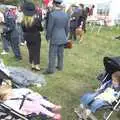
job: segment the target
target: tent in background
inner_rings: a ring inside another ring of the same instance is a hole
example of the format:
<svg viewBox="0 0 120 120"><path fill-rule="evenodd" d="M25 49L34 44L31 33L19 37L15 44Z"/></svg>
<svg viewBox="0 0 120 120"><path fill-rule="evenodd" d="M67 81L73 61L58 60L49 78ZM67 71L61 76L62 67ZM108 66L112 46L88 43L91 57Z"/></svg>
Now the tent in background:
<svg viewBox="0 0 120 120"><path fill-rule="evenodd" d="M119 10L120 1L118 0L96 0L96 3L97 11L96 11L98 16L102 18L106 19L106 24L109 26L115 25L116 23L120 24L120 23L117 22L120 22L120 8Z"/></svg>
<svg viewBox="0 0 120 120"><path fill-rule="evenodd" d="M95 5L94 11L93 13L93 17L97 17L99 19L104 19L107 25L110 26L117 24L115 23L120 24L120 9L119 4L120 6L120 0L63 0L66 5L67 3L68 7L69 5L74 3L75 4L79 4L81 3L85 5L86 6Z"/></svg>
<svg viewBox="0 0 120 120"><path fill-rule="evenodd" d="M109 11L110 9L109 14L109 15L111 22L110 20L110 25L114 25L117 24L115 23L120 24L120 1L118 0L111 0L110 7Z"/></svg>

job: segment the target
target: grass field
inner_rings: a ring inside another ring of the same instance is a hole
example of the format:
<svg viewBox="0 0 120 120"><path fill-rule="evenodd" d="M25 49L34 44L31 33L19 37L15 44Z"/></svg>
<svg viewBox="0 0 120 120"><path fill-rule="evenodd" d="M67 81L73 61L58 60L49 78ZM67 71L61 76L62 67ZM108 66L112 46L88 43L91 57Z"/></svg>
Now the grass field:
<svg viewBox="0 0 120 120"><path fill-rule="evenodd" d="M93 32L89 32L90 27L85 35L84 40L84 41L78 44L78 42L74 42L73 47L72 49L65 49L64 66L64 71L60 72L58 70L55 74L51 75L47 75L45 76L47 83L47 85L43 87L39 88L33 87L32 89L39 92L40 93L45 96L48 96L51 101L58 104L61 104L63 108L62 107L62 112L63 120L77 120L77 118L74 112L74 108L79 105L79 97L88 91L92 91L97 88L98 84L96 77L100 72L100 71L104 69L103 62L103 57L106 56L119 56L120 54L120 41L118 40L113 40L113 37L120 34L119 33L120 29L105 27L107 28L102 28L101 32L98 34L96 33L97 27ZM23 58L23 60L19 62L14 59L13 57L13 53L11 51L10 55L4 56L0 56L2 57L6 65L13 66L20 66L25 68L30 69L30 67L28 63L28 55L27 50L25 46L23 47L22 45L21 49ZM43 34L42 36L42 40L41 57L41 68L42 68L41 72L38 72L38 74L41 74L47 66L48 48L48 44L45 39ZM114 117L110 120L120 120L120 116L116 116L118 117ZM99 116L99 120L103 120L100 118L100 114ZM2 49L2 47L0 47L0 52Z"/></svg>

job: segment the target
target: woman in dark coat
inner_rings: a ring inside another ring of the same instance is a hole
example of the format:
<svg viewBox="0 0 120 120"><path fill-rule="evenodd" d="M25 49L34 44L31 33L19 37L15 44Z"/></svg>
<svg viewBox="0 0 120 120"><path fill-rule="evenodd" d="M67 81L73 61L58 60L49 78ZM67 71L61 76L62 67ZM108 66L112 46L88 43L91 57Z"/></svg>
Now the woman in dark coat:
<svg viewBox="0 0 120 120"><path fill-rule="evenodd" d="M24 16L22 26L24 34L24 38L26 41L27 42L27 46L29 54L29 61L32 67L32 69L37 70L39 71L40 69L39 65L40 63L40 52L41 42L41 38L40 31L44 30L43 29L41 23L41 19L39 15L38 16L35 9L35 5L34 4L30 2L26 2L23 6L23 10Z"/></svg>

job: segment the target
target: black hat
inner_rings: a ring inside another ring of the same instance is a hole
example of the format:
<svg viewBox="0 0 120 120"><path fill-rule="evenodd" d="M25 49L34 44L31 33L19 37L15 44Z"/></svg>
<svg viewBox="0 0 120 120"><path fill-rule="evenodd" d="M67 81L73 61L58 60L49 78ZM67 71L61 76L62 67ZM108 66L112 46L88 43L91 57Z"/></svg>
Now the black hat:
<svg viewBox="0 0 120 120"><path fill-rule="evenodd" d="M62 0L53 0L53 2L57 4L60 4L64 1Z"/></svg>
<svg viewBox="0 0 120 120"><path fill-rule="evenodd" d="M35 6L32 2L25 2L23 5L23 11L24 15L29 16L33 16L34 15L36 11Z"/></svg>

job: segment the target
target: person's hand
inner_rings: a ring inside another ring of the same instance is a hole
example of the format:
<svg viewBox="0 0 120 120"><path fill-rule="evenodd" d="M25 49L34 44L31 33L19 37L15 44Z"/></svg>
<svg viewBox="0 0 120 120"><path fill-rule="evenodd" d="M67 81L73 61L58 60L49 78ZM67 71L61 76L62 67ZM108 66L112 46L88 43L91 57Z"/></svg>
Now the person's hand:
<svg viewBox="0 0 120 120"><path fill-rule="evenodd" d="M2 23L2 18L0 16L0 23Z"/></svg>
<svg viewBox="0 0 120 120"><path fill-rule="evenodd" d="M49 43L50 38L48 37L50 36L46 35L46 41Z"/></svg>
<svg viewBox="0 0 120 120"><path fill-rule="evenodd" d="M49 40L46 40L48 44L49 44Z"/></svg>
<svg viewBox="0 0 120 120"><path fill-rule="evenodd" d="M52 111L55 113L60 113L60 110L63 108L59 105L55 105L53 109L52 107Z"/></svg>
<svg viewBox="0 0 120 120"><path fill-rule="evenodd" d="M53 118L55 120L62 120L62 118L60 114L55 114Z"/></svg>
<svg viewBox="0 0 120 120"><path fill-rule="evenodd" d="M46 36L46 40L48 40L48 37L46 33L45 38Z"/></svg>

